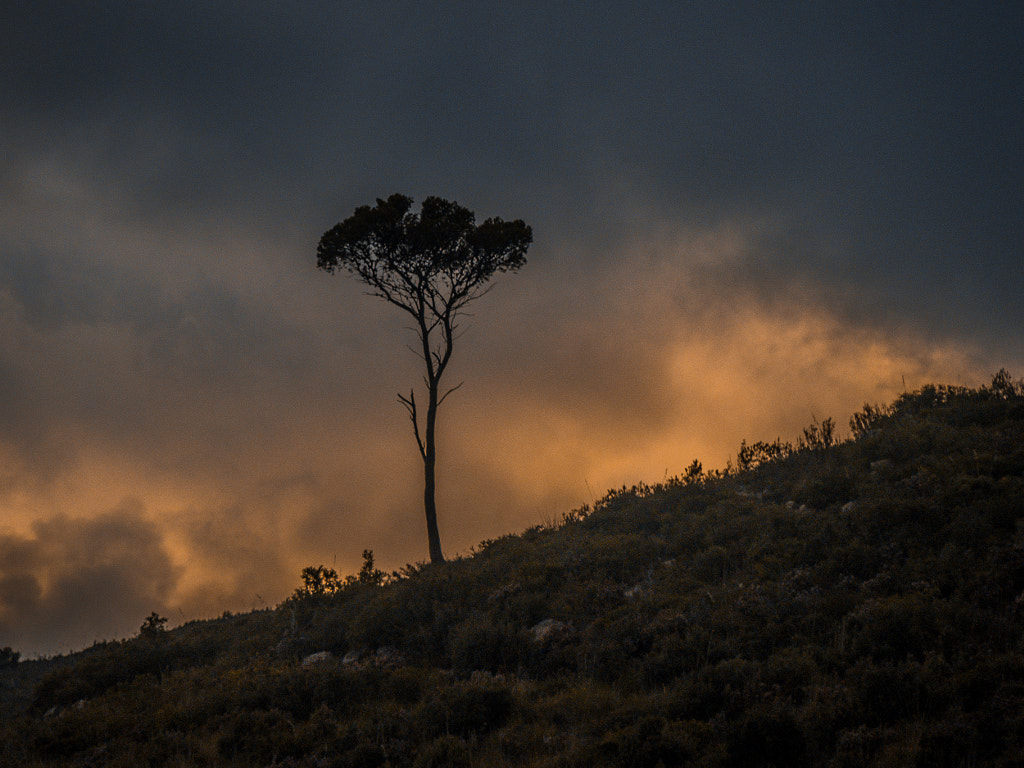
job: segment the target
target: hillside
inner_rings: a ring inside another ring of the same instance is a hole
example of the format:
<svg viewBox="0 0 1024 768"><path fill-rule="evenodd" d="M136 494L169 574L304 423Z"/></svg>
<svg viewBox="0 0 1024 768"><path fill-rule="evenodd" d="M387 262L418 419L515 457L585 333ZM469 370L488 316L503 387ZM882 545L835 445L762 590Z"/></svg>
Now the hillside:
<svg viewBox="0 0 1024 768"><path fill-rule="evenodd" d="M735 467L707 474L698 463L665 484L617 490L560 522L482 543L470 557L386 575L375 569L369 552L362 573L339 581L328 569L306 569L303 588L278 608L164 629L156 622L130 641L102 644L74 656L1 669L0 765L8 766L280 766L325 768L419 766L1021 766L1024 751L1024 385L1000 372L989 386L973 389L931 386L853 415L851 439L835 443L831 421L809 427L795 445L776 441L741 445Z"/></svg>

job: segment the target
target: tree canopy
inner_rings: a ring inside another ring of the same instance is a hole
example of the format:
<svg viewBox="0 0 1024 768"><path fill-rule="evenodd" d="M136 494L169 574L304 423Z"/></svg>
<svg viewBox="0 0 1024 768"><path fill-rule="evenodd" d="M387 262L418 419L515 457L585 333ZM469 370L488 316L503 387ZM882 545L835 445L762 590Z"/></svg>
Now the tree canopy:
<svg viewBox="0 0 1024 768"><path fill-rule="evenodd" d="M463 307L487 291L487 283L495 273L515 271L524 266L527 249L532 241L532 229L521 220L507 221L492 217L477 226L473 211L433 195L424 200L419 214L411 212L413 198L395 193L386 200L378 199L375 207L361 206L350 217L336 225L322 236L317 251L318 267L332 273L337 269L346 269L372 288L370 292L405 310L417 318L426 317L437 323L453 320Z"/></svg>

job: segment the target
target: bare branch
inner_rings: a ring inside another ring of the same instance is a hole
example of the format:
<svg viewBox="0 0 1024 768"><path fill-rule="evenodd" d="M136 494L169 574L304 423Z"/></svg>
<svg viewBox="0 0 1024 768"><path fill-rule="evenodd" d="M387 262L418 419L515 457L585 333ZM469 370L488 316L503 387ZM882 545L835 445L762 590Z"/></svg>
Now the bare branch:
<svg viewBox="0 0 1024 768"><path fill-rule="evenodd" d="M408 398L398 393L398 399L406 409L414 426L414 433L421 457L425 458L426 454L425 447L420 435L415 400L415 393L412 389Z"/></svg>
<svg viewBox="0 0 1024 768"><path fill-rule="evenodd" d="M459 384L451 388L444 393L438 401L438 407L442 404L448 396L462 387L465 382L460 382Z"/></svg>

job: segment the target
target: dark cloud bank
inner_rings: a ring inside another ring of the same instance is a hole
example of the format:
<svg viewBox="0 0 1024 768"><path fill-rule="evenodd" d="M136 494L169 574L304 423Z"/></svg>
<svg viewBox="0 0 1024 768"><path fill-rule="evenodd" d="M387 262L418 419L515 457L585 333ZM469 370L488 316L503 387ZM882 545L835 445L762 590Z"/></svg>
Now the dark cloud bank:
<svg viewBox="0 0 1024 768"><path fill-rule="evenodd" d="M315 272L318 235L357 206L394 192L452 197L486 215L525 219L537 234L527 267L484 299L457 349L452 382L467 381L442 416L441 527L449 555L486 538L554 517L615 485L677 473L694 458L721 467L742 439L790 437L813 418L838 417L929 379L975 384L1003 365L1021 374L1024 270L1024 70L1018 51L1024 25L1010 3L842 3L820 8L741 3L526 5L384 3L355 10L336 3L212 3L195 10L145 2L8 4L0 13L6 43L0 49L0 600L0 644L46 653L133 632L153 609L179 619L275 603L294 588L300 567L321 562L354 572L366 546L389 568L423 558L416 451L394 393L420 380L402 320L346 278Z"/></svg>
<svg viewBox="0 0 1024 768"><path fill-rule="evenodd" d="M166 610L167 600L180 575L163 544L160 528L146 518L141 503L130 499L117 508L87 519L59 516L33 523L28 536L6 535L0 538L0 635L6 638L15 637L21 646L73 649L90 640L113 639L134 633L139 628L134 619L158 608Z"/></svg>

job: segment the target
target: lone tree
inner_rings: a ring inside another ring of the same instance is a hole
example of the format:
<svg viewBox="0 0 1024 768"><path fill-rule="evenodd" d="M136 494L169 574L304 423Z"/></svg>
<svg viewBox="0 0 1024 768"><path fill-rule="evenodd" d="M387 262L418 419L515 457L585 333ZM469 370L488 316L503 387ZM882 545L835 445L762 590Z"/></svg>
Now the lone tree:
<svg viewBox="0 0 1024 768"><path fill-rule="evenodd" d="M420 346L416 351L424 362L427 399L425 418L422 429L414 389L398 398L409 414L424 467L424 505L431 563L444 562L438 530L435 497L435 428L438 408L458 386L441 392L441 379L451 359L458 322L468 304L489 291L488 281L498 272L515 272L525 264L525 256L532 239L532 229L521 220L507 221L492 217L477 226L473 211L436 196L424 199L419 215L411 211L413 199L396 193L385 200L378 199L374 207L364 206L321 236L317 251L317 267L331 273L342 267L369 286L368 294L382 298L413 316Z"/></svg>

